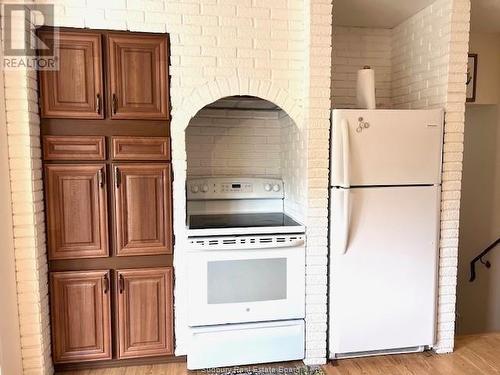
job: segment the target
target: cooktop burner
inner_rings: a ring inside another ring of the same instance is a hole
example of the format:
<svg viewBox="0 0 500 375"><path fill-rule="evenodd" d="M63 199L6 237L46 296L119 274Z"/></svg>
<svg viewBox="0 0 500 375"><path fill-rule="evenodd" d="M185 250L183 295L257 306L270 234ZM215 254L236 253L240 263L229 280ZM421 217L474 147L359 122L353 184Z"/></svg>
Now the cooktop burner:
<svg viewBox="0 0 500 375"><path fill-rule="evenodd" d="M248 213L246 214L222 214L200 215L191 215L189 222L189 229L227 228L265 227L274 227L297 226L301 225L285 214L281 213Z"/></svg>

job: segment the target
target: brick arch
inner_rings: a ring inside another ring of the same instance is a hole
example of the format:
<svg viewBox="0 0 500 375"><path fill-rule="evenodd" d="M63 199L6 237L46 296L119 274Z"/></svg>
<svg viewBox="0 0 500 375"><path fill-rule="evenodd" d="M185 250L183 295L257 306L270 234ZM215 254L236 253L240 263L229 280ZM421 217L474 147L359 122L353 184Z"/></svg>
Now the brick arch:
<svg viewBox="0 0 500 375"><path fill-rule="evenodd" d="M287 90L276 86L272 81L238 77L230 78L221 77L205 84L199 88L194 90L193 94L185 98L177 109L173 109L173 127L184 130L189 124L190 119L196 115L202 108L222 98L237 95L246 95L258 97L273 103L285 111L300 129L303 125L302 116L302 105L301 101L291 96Z"/></svg>

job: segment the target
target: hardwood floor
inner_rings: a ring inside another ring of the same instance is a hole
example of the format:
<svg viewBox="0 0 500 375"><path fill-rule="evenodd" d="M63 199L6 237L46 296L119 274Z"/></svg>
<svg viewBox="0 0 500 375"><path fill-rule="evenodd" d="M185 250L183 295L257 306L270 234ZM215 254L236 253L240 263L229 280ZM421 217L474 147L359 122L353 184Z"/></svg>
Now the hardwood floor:
<svg viewBox="0 0 500 375"><path fill-rule="evenodd" d="M326 375L489 375L500 374L500 333L457 337L455 352L451 354L439 355L430 352L426 353L404 355L386 356L344 360L323 366ZM77 371L60 373L66 375L177 375L196 374L187 370L184 362L134 367ZM297 362L281 364L284 367L297 367ZM270 367L269 365L259 365L263 368ZM273 368L281 365L273 364Z"/></svg>
<svg viewBox="0 0 500 375"><path fill-rule="evenodd" d="M404 375L487 375L500 374L500 333L491 334L464 336L456 338L455 353L439 355L430 352L415 354L375 357L338 361L335 365L329 364L323 367L328 375Z"/></svg>

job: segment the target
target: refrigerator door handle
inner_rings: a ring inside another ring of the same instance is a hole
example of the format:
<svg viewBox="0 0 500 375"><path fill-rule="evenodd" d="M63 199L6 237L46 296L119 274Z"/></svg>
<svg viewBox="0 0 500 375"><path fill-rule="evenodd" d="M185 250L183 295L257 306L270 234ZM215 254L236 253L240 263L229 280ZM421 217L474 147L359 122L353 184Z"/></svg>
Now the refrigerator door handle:
<svg viewBox="0 0 500 375"><path fill-rule="evenodd" d="M347 253L350 222L350 190L346 188L343 192L343 208L342 212L343 216L342 221L342 229L343 227L341 245L339 248L339 254L342 255Z"/></svg>
<svg viewBox="0 0 500 375"><path fill-rule="evenodd" d="M335 218L332 223L333 227L332 229L331 248L334 253L340 255L346 254L348 248L350 224L351 194L350 189L337 188L333 196L334 202L333 207Z"/></svg>
<svg viewBox="0 0 500 375"><path fill-rule="evenodd" d="M341 121L342 148L343 172L343 187L350 188L350 156L349 133L349 121L344 117Z"/></svg>

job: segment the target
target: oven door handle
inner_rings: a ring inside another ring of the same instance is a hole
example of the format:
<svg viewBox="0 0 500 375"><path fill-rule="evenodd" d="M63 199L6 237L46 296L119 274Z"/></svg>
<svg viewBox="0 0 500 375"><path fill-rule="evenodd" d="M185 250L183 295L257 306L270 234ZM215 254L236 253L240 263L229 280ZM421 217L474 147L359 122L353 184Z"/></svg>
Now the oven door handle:
<svg viewBox="0 0 500 375"><path fill-rule="evenodd" d="M298 235L291 238L283 237L277 237L275 240L259 242L257 238L253 243L249 238L246 242L241 242L241 239L235 241L227 242L226 238L219 241L219 243L214 243L218 239L210 238L198 238L190 239L190 245L188 249L190 251L248 251L271 250L275 249L280 250L305 246L305 239L304 235Z"/></svg>

